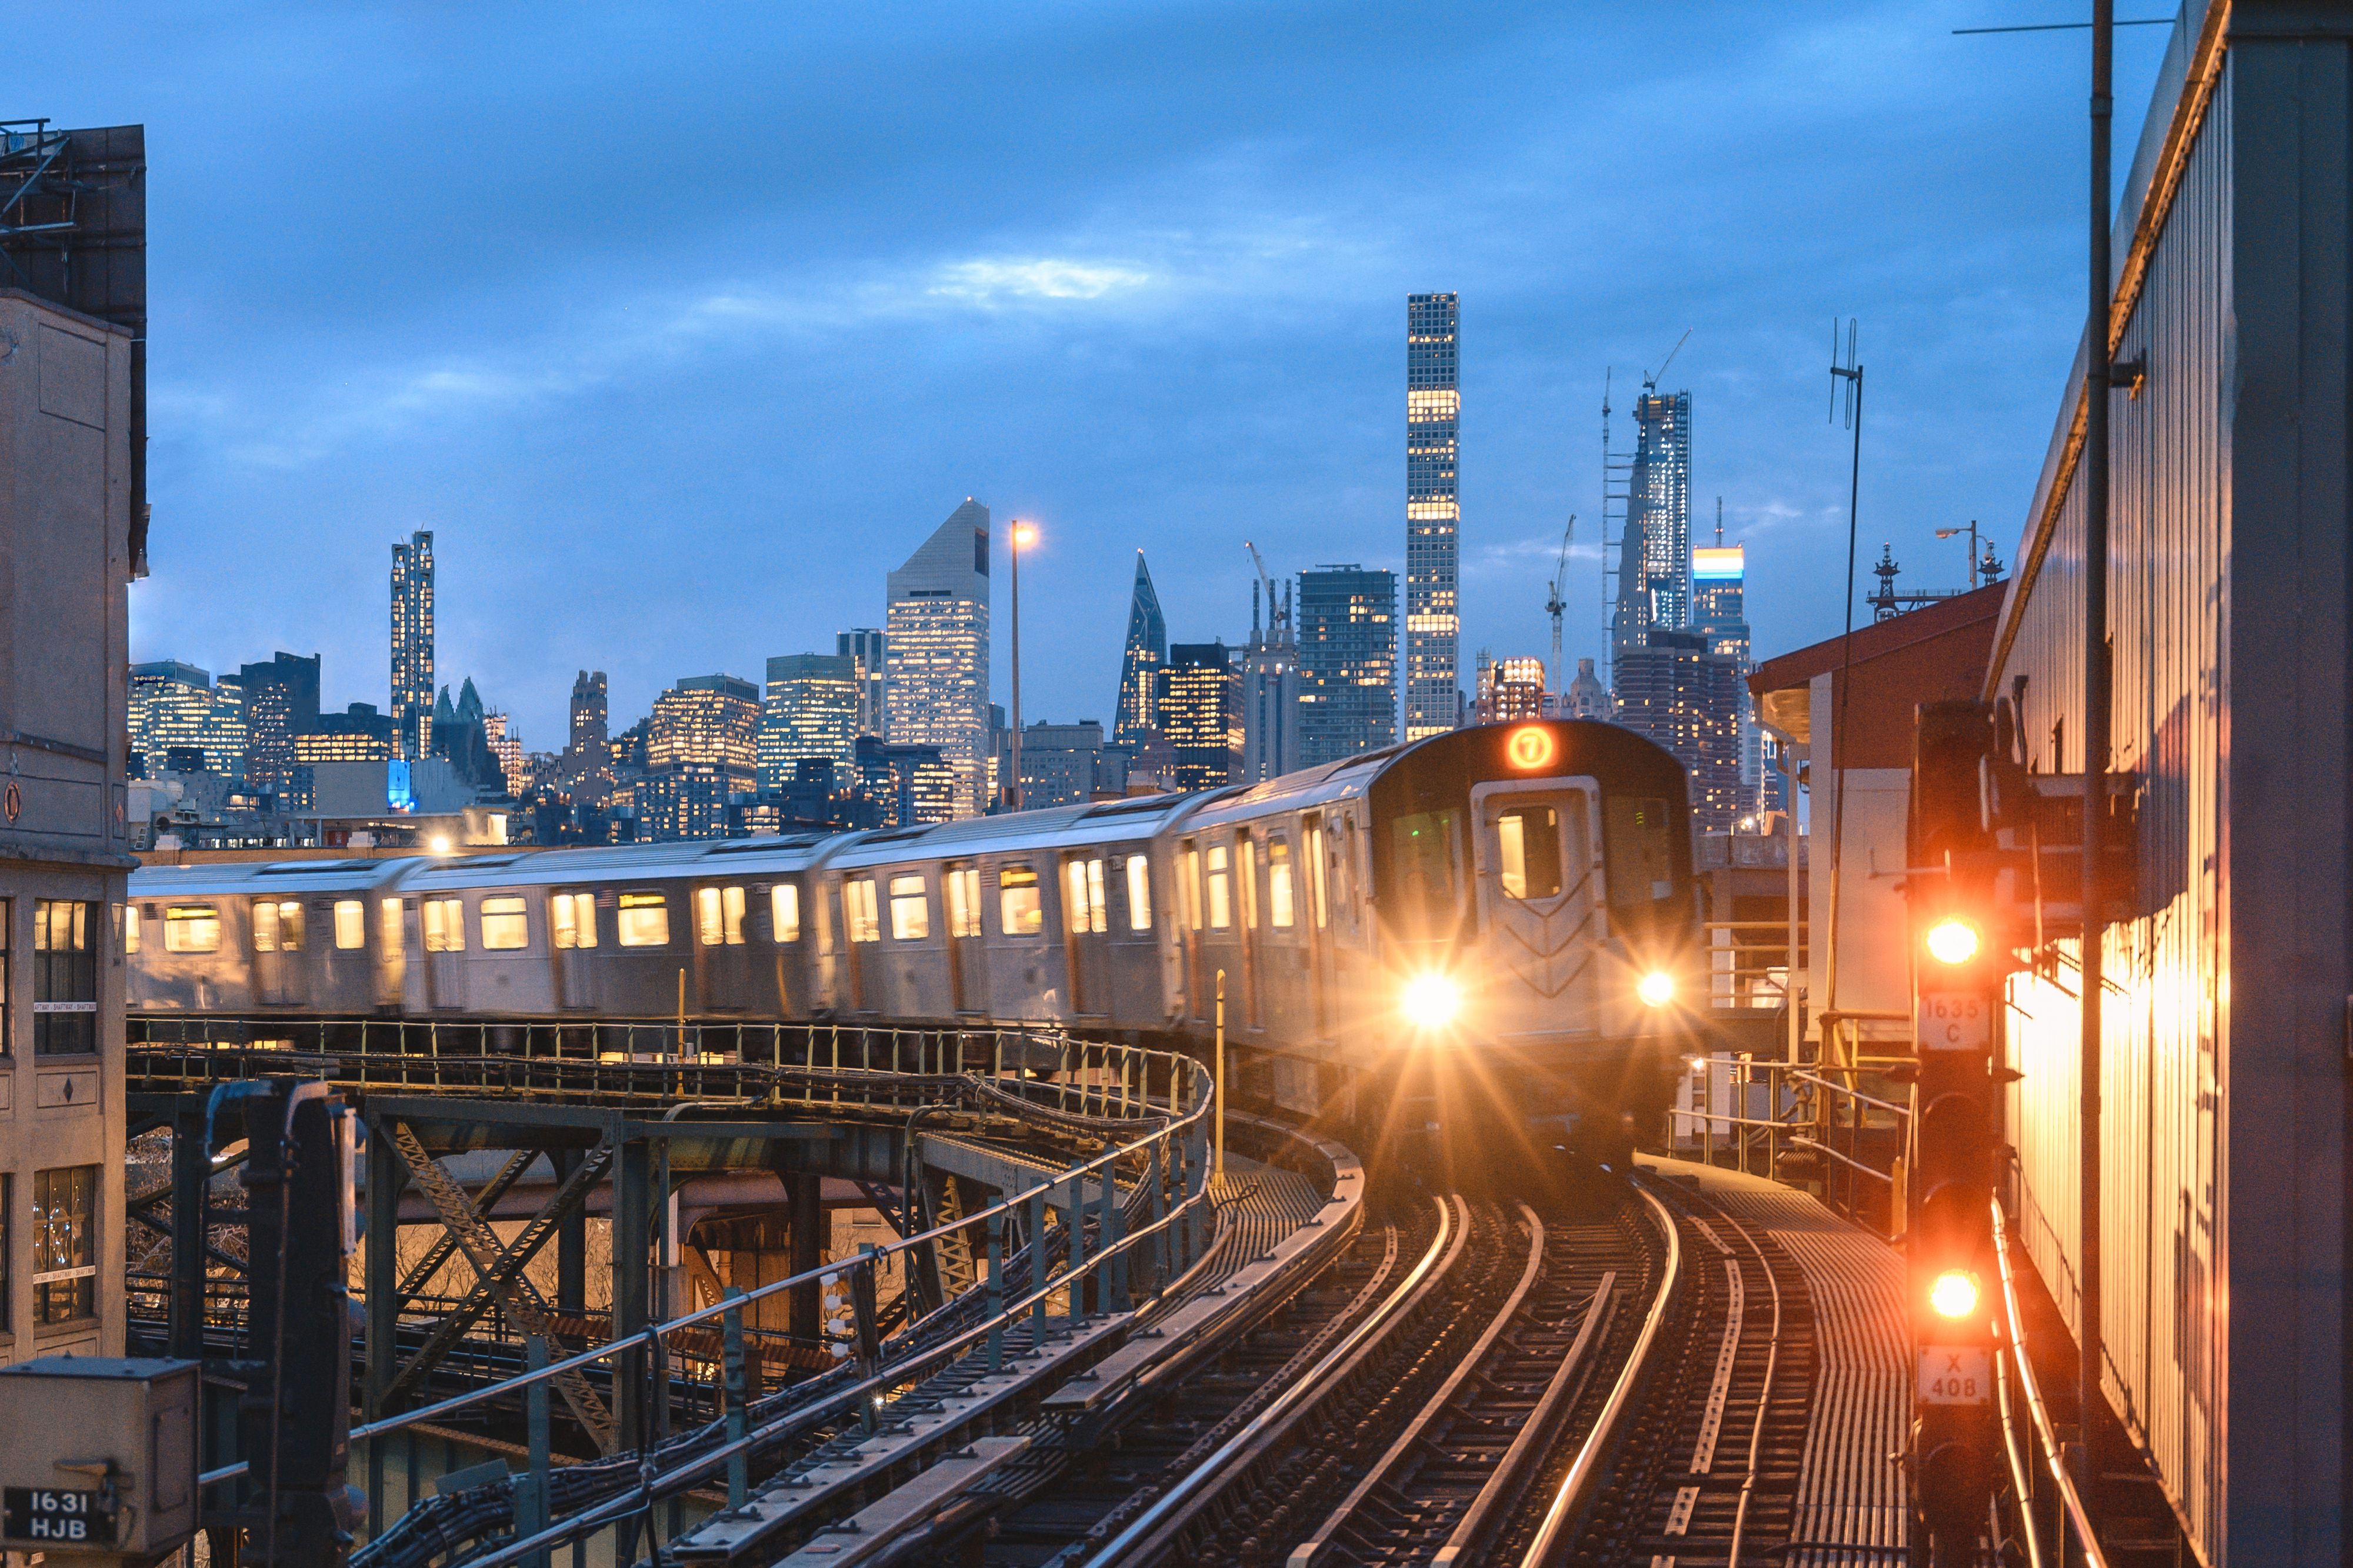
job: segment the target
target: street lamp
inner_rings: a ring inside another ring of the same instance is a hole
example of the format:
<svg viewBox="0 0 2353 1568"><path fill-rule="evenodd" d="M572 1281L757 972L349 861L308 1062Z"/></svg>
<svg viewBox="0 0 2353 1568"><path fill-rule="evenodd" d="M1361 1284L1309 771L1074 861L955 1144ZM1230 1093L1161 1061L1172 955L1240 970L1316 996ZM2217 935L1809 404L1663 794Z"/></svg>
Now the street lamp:
<svg viewBox="0 0 2353 1568"><path fill-rule="evenodd" d="M1979 586L1978 545L1978 531L1977 520L1972 519L1965 529L1957 527L1936 530L1936 537L1940 540L1948 539L1966 532L1969 539L1969 586L1973 590Z"/></svg>
<svg viewBox="0 0 2353 1568"><path fill-rule="evenodd" d="M1006 798L1011 810L1022 810L1021 767L1022 721L1020 691L1020 662L1018 563L1022 547L1034 542L1036 530L1016 520L1011 524L1009 538L1011 563L1011 657L1012 660L1010 777Z"/></svg>

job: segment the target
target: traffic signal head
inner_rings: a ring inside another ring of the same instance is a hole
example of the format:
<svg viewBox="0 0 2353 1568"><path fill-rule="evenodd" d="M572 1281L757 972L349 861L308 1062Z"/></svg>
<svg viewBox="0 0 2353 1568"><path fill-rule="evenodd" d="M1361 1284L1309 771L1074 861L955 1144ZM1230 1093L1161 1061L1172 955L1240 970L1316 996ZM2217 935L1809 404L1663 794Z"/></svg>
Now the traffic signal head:
<svg viewBox="0 0 2353 1568"><path fill-rule="evenodd" d="M1930 955L1943 965L1955 966L1966 965L1978 955L1982 943L1977 923L1963 914L1948 913L1935 922L1926 932L1926 943Z"/></svg>
<svg viewBox="0 0 2353 1568"><path fill-rule="evenodd" d="M1936 1316L1948 1321L1964 1321L1973 1317L1977 1311L1979 1299L1978 1282L1974 1272L1959 1268L1948 1268L1936 1275L1930 1286L1929 1303Z"/></svg>

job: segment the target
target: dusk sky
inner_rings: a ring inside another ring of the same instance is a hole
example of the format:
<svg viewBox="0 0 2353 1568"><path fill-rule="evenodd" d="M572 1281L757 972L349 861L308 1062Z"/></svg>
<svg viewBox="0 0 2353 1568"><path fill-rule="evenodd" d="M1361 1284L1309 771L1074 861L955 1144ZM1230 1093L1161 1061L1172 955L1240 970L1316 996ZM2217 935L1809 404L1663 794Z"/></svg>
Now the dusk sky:
<svg viewBox="0 0 2353 1568"><path fill-rule="evenodd" d="M1961 586L1966 547L1931 533L1980 518L2010 560L2082 321L2086 34L1952 37L1954 26L2071 20L2052 0L1824 6L1169 4L627 7L181 5L28 13L14 26L18 113L72 126L145 122L150 160L153 576L133 589L132 655L226 669L280 649L322 654L327 703L385 702L388 546L416 527L437 533L439 679L471 677L535 750L559 747L574 669L607 669L617 730L676 677L722 670L759 680L765 661L883 621L883 578L968 494L998 520L997 698L1008 688L1003 522L1018 515L1041 530L1024 571L1026 716L1111 721L1134 549L1145 549L1177 642L1247 634L1253 539L1279 574L1324 562L1403 567L1405 295L1452 289L1462 297L1463 657L1549 652L1545 590L1569 513L1578 514L1567 655L1604 652L1598 543L1602 376L1614 366L1619 443L1640 376L1692 330L1661 386L1693 393L1694 534L1746 542L1759 657L1837 633L1844 564L1848 438L1825 420L1830 321L1857 316L1869 389L1860 509L1865 557L1890 540L1912 586ZM2168 30L2119 33L2117 163L2127 165Z"/></svg>

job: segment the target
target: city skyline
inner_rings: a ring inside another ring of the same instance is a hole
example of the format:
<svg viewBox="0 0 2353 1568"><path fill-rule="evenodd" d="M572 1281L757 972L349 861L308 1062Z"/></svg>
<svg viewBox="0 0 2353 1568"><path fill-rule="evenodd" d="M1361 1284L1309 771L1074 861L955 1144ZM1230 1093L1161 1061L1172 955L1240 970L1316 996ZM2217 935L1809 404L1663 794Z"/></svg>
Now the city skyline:
<svg viewBox="0 0 2353 1568"><path fill-rule="evenodd" d="M2015 19L1973 0L1935 12L1466 15L1434 57L1394 47L1395 17L1198 10L974 18L852 28L843 17L712 17L661 59L679 94L762 152L731 175L595 142L579 109L645 66L600 42L558 79L523 17L315 18L315 72L278 77L271 12L229 15L168 42L134 21L101 74L59 18L32 23L24 64L67 123L147 122L155 161L153 349L153 574L132 589L133 655L223 669L275 647L325 653L329 706L383 701L384 542L436 531L438 665L472 673L531 738L560 733L573 669L604 665L621 710L640 713L680 668L756 670L772 652L830 647L837 604L867 603L875 542L967 490L1040 528L1024 598L1071 610L1024 625L1026 708L1109 721L1101 649L1123 629L1102 577L1151 553L1171 628L1240 640L1250 565L1189 542L1207 526L1291 564L1338 560L1398 570L1395 301L1416 289L1459 289L1475 311L1462 651L1546 647L1543 589L1567 512L1580 512L1567 656L1599 654L1592 447L1604 369L1622 392L1694 327L1673 373L1711 410L1697 485L1726 498L1728 536L1751 542L1755 643L1768 653L1836 631L1837 587L1809 563L1843 546L1846 449L1820 416L1829 318L1859 316L1874 411L1862 464L1864 545L1891 538L1918 583L1958 586L1964 566L1931 530L1979 516L2010 557L2047 419L2015 392L2015 365L2072 352L2079 310L2063 258L2078 241L2054 129L2078 110L2080 62L2063 37L1955 40L1950 26ZM346 174L260 190L185 151L227 137L319 150ZM492 151L457 172L418 168L406 131L421 107L466 118ZM1672 216L1614 153L1639 102L1653 156L1696 171ZM1778 202L1697 154L1733 128L1803 199ZM2132 123L2165 31L2119 36L2119 115ZM774 87L776 61L822 40L851 48L829 79ZM1056 112L992 121L982 84L1011 73ZM1402 108L1435 94L1453 103L1438 153L1462 179L1428 179L1428 126ZM631 216L573 199L583 179L621 177L652 205ZM320 91L343 60L412 89L392 96ZM476 226L468 247L417 244L428 211ZM1566 59L1602 62L1607 92L1557 92ZM237 238L255 224L301 238L256 264ZM824 179L781 152L814 138L828 150Z"/></svg>

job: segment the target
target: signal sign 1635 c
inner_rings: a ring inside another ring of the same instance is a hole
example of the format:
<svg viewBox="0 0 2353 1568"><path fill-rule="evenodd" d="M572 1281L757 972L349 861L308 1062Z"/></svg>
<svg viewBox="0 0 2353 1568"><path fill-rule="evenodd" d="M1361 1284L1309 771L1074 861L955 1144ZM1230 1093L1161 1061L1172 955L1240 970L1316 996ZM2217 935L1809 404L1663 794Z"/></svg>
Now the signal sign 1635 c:
<svg viewBox="0 0 2353 1568"><path fill-rule="evenodd" d="M1922 992L1918 995L1915 1019L1916 1036L1921 1051L1981 1051L1990 1046L1989 1005L1987 996L1974 992Z"/></svg>

